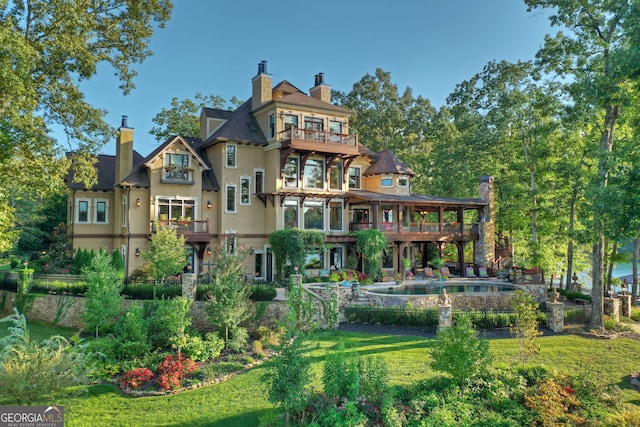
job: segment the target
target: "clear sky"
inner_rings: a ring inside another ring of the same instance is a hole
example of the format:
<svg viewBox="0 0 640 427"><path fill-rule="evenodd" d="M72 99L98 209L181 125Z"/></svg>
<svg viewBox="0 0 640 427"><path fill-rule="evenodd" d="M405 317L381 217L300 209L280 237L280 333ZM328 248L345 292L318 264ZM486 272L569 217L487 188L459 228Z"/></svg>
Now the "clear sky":
<svg viewBox="0 0 640 427"><path fill-rule="evenodd" d="M153 127L152 118L164 108L168 108L173 97L180 99L193 98L196 92L246 100L251 96L251 78L257 74L257 64L262 60L268 61L268 70L275 84L285 79L306 93L313 86L315 73L325 72L325 83L340 91L349 92L356 81L380 68L389 73L401 92L408 86L412 88L414 96L427 97L436 108L442 106L457 84L480 72L485 64L492 60L532 60L546 33L554 33L545 14L527 12L523 1L517 0L403 0L392 1L372 0L285 0L273 1L251 0L175 0L172 15L165 28L156 30L151 42L152 56L137 67L136 87L129 96L123 96L109 67L100 67L98 75L81 86L90 104L108 110L107 121L115 127L120 125L122 115L129 115L129 126L135 128L134 148L145 156L157 146L155 138L147 132ZM113 141L102 148L104 154L116 154Z"/></svg>

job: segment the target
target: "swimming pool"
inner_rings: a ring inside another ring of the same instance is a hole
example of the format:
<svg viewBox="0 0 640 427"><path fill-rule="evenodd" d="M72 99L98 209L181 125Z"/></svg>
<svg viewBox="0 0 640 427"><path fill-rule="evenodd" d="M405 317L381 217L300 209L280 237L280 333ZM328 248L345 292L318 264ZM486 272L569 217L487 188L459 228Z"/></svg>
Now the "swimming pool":
<svg viewBox="0 0 640 427"><path fill-rule="evenodd" d="M508 292L515 291L517 288L511 284L480 281L447 281L445 282L419 282L414 284L406 282L401 285L389 286L370 286L366 287L367 291L374 294L397 295L441 295L444 288L448 294L473 293L485 293Z"/></svg>

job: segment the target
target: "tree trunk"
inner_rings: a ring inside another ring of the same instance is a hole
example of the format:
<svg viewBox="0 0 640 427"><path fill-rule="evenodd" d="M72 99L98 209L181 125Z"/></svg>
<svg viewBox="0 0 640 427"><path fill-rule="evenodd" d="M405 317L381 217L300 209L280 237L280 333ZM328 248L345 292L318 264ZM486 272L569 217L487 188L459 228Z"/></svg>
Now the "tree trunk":
<svg viewBox="0 0 640 427"><path fill-rule="evenodd" d="M567 272L565 285L565 289L570 289L571 280L573 267L573 257L574 253L573 246L573 235L575 220L575 207L577 198L578 188L577 183L573 189L572 195L570 203L570 212L568 232L567 255Z"/></svg>
<svg viewBox="0 0 640 427"><path fill-rule="evenodd" d="M603 297L604 283L603 270L604 248L604 228L602 222L602 207L597 199L594 205L594 232L598 235L593 252L593 268L592 301L593 307L590 327L599 331L604 330L604 316ZM608 154L612 151L614 138L614 133L617 120L619 116L619 109L617 105L612 105L607 107L604 125L604 129L601 136L600 147L601 155L598 166L598 170L599 188L606 189L609 169L609 163Z"/></svg>

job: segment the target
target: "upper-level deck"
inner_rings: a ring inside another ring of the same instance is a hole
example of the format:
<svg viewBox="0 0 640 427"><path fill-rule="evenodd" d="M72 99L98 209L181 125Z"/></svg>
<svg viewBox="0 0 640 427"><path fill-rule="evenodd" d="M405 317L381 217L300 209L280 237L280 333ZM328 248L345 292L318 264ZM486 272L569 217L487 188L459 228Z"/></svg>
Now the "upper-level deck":
<svg viewBox="0 0 640 427"><path fill-rule="evenodd" d="M281 144L282 148L286 149L288 148L299 151L310 151L324 153L350 155L357 155L359 151L357 135L339 134L324 131L291 127L287 130L283 131L278 134L278 140Z"/></svg>

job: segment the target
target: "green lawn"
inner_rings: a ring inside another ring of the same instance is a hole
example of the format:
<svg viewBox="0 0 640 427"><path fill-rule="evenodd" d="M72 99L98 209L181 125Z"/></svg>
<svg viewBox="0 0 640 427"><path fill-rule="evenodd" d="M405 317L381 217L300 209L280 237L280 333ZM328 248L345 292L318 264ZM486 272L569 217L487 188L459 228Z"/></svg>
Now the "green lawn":
<svg viewBox="0 0 640 427"><path fill-rule="evenodd" d="M65 405L66 426L120 426L125 425L148 426L256 426L259 418L273 408L266 398L266 392L259 378L270 361L224 383L169 396L157 397L132 398L122 395L113 385L96 385L88 387L85 396L66 399L55 403ZM607 383L619 385L623 390L622 399L627 402L640 404L640 393L630 388L625 378L629 373L639 370L640 341L628 339L601 340L572 335L540 337L541 351L536 362L560 370L587 369L600 375ZM406 384L436 375L428 366L429 360L428 349L433 342L418 337L377 335L350 333L321 332L317 336L317 342L309 351L312 358L318 386L324 355L340 340L361 354L381 356L388 362L392 384ZM491 352L496 355L497 364L504 366L516 363L517 343L514 339L496 339L490 341Z"/></svg>
<svg viewBox="0 0 640 427"><path fill-rule="evenodd" d="M72 328L60 327L45 323L32 321L28 321L27 325L30 333L31 340L39 342L52 336L53 335L60 335L68 339L79 331L77 328ZM7 324L5 323L0 324L0 339L8 334L7 328ZM3 313L0 317L7 315L7 313Z"/></svg>
<svg viewBox="0 0 640 427"><path fill-rule="evenodd" d="M54 402L42 402L42 404L59 404L65 407L65 426L120 426L124 425L147 426L257 426L259 417L275 409L267 400L265 389L260 379L266 367L276 360L271 360L223 383L169 396L133 398L123 395L114 385L104 384L79 387L77 395ZM622 398L625 402L640 404L640 392L631 388L626 379L629 373L640 370L640 341L629 339L603 340L568 334L538 338L542 352L531 362L562 371L586 370L600 376L602 381L622 387ZM363 355L379 355L387 361L392 384L407 384L439 374L429 368L430 357L428 350L434 341L413 336L375 335L359 333L343 333L325 331L318 333L308 352L313 362L313 371L316 377L314 388L319 389L323 358L341 339L349 349ZM490 339L490 348L498 367L517 364L517 341L513 339ZM70 328L59 328L36 322L28 322L33 340L41 340L55 333L69 337L77 331ZM0 337L6 335L6 327L0 329Z"/></svg>

